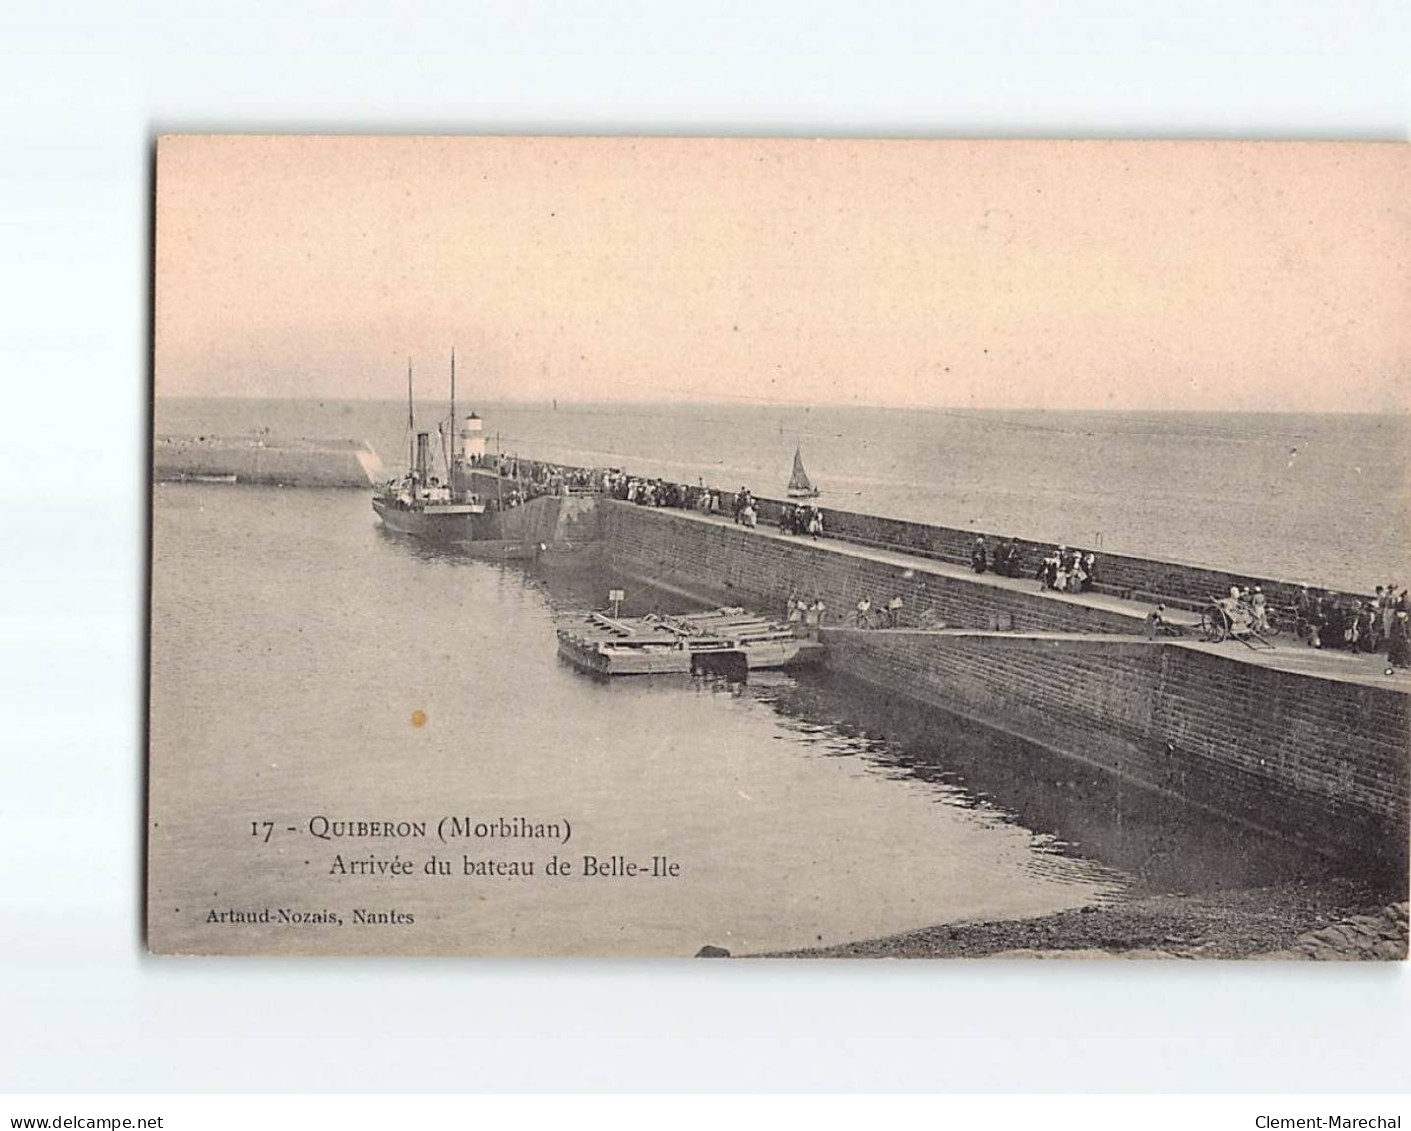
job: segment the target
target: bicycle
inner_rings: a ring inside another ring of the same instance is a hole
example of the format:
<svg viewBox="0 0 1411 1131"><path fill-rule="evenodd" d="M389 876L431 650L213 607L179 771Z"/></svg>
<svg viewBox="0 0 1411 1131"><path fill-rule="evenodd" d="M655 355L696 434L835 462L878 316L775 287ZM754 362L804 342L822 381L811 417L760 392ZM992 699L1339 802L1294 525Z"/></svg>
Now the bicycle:
<svg viewBox="0 0 1411 1131"><path fill-rule="evenodd" d="M1264 625L1258 630L1265 636L1271 638L1279 637L1284 630L1285 618L1291 624L1296 623L1296 612L1291 608L1278 608L1271 606L1265 606Z"/></svg>

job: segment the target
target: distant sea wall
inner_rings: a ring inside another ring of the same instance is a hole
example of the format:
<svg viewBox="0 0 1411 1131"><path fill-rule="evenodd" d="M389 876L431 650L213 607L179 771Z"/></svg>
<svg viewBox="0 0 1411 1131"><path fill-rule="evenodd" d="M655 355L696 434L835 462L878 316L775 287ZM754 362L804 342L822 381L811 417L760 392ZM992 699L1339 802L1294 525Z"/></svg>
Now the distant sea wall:
<svg viewBox="0 0 1411 1131"><path fill-rule="evenodd" d="M369 444L353 440L296 440L249 436L156 436L154 443L154 478L161 481L235 477L235 482L296 487L349 487L366 488L381 482L385 475L381 461Z"/></svg>

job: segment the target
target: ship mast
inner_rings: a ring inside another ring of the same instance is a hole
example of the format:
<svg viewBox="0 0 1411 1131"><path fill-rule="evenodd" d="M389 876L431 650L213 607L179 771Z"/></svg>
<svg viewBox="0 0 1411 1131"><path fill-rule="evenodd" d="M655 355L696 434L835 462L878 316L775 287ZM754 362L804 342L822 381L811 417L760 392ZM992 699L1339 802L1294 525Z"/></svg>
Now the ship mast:
<svg viewBox="0 0 1411 1131"><path fill-rule="evenodd" d="M415 466L415 431L413 401L412 366L412 361L409 355L408 362L408 443L409 447L408 474L411 475Z"/></svg>
<svg viewBox="0 0 1411 1131"><path fill-rule="evenodd" d="M455 372L454 347L451 354L451 363L450 384L451 388L450 411L450 420L438 425L438 433L441 441L448 486L450 481L454 459L454 422L455 410L454 406Z"/></svg>

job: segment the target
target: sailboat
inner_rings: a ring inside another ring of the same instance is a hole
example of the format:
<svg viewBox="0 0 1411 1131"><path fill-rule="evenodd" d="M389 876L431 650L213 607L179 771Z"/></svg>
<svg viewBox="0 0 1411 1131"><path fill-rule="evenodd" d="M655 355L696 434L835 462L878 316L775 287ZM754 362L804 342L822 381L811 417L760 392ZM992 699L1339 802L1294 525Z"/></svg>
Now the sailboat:
<svg viewBox="0 0 1411 1131"><path fill-rule="evenodd" d="M794 456L792 473L787 486L787 495L791 498L814 498L819 496L819 490L810 480L803 464L800 448L797 444Z"/></svg>
<svg viewBox="0 0 1411 1131"><path fill-rule="evenodd" d="M486 504L470 490L470 478L465 472L479 452L472 445L483 446L483 438L464 430L461 450L455 450L455 356L451 356L451 393L449 421L438 425L445 465L445 479L432 473L429 432L416 432L410 359L408 365L408 402L409 470L401 477L390 480L373 495L372 507L388 530L438 541L461 542L484 540L492 535ZM472 415L471 419L479 428L479 418Z"/></svg>

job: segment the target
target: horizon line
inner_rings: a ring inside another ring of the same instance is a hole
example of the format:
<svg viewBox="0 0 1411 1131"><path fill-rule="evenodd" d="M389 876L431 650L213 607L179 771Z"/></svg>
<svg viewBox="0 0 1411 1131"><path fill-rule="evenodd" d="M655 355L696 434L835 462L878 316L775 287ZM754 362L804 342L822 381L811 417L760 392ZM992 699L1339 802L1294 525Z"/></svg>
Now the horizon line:
<svg viewBox="0 0 1411 1131"><path fill-rule="evenodd" d="M1296 409L1266 407L1212 408L1132 407L1114 408L1101 406L1056 408L1039 405L1019 406L940 404L915 402L893 403L852 400L795 400L723 395L715 398L687 399L614 398L598 400L547 396L539 398L487 398L478 403L528 407L545 407L552 405L610 407L616 406L729 407L848 409L958 413L1044 412L1049 413L1149 413L1239 415L1384 416L1411 416L1411 405L1399 408ZM402 398L329 394L263 395L244 393L159 393L154 390L153 400L235 400L288 402L347 401L367 403L400 403ZM433 402L447 398L432 397L424 399Z"/></svg>

